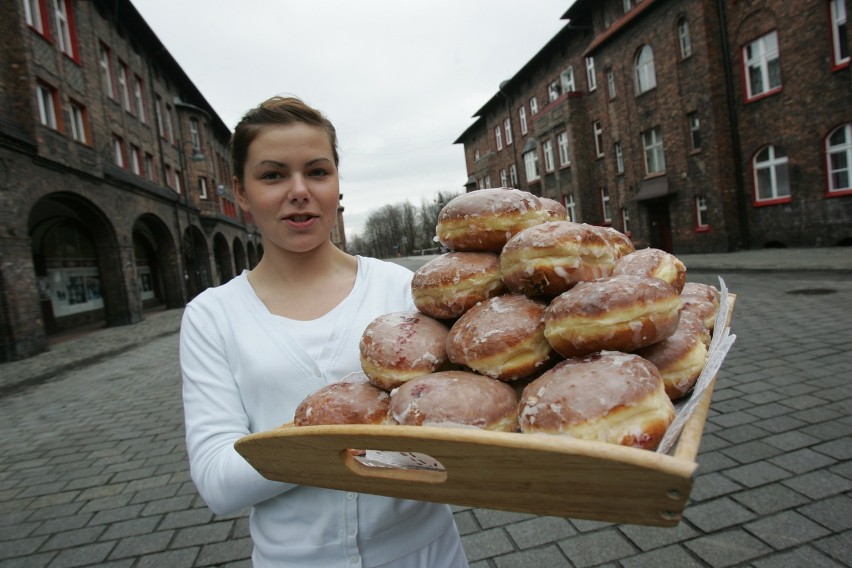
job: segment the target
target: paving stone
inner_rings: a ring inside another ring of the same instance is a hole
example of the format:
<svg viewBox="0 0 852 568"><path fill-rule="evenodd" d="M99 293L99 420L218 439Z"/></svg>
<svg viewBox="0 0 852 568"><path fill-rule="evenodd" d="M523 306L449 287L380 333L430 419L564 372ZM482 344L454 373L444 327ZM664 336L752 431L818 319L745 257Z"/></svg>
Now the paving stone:
<svg viewBox="0 0 852 568"><path fill-rule="evenodd" d="M846 531L814 542L811 544L828 556L842 563L848 563L850 558L852 558L852 531Z"/></svg>
<svg viewBox="0 0 852 568"><path fill-rule="evenodd" d="M147 503L143 509L142 515L154 515L172 512L189 509L192 505L195 496L179 496Z"/></svg>
<svg viewBox="0 0 852 568"><path fill-rule="evenodd" d="M758 440L736 445L720 450L723 454L735 460L741 464L745 464L763 460L781 454L783 450L768 444L762 440Z"/></svg>
<svg viewBox="0 0 852 568"><path fill-rule="evenodd" d="M762 556L773 550L756 538L742 531L729 531L712 534L689 541L683 544L705 562L714 568L723 568L737 565Z"/></svg>
<svg viewBox="0 0 852 568"><path fill-rule="evenodd" d="M113 523L131 519L138 518L142 510L142 505L129 505L124 507L104 510L98 512L94 515L89 524L94 525Z"/></svg>
<svg viewBox="0 0 852 568"><path fill-rule="evenodd" d="M624 568L657 568L666 567L689 568L702 568L706 566L704 563L698 560L685 549L679 546L671 546L664 548L642 553L619 561Z"/></svg>
<svg viewBox="0 0 852 568"><path fill-rule="evenodd" d="M118 541L114 549L110 555L110 559L118 559L127 557L144 555L161 552L165 551L174 535L174 531L161 531L142 535L126 537Z"/></svg>
<svg viewBox="0 0 852 568"><path fill-rule="evenodd" d="M781 550L801 545L828 535L830 531L811 521L802 515L793 511L785 511L775 515L763 518L745 525L744 528L777 550Z"/></svg>
<svg viewBox="0 0 852 568"><path fill-rule="evenodd" d="M735 492L741 490L742 486L719 473L715 472L696 477L690 496L691 502L701 502Z"/></svg>
<svg viewBox="0 0 852 568"><path fill-rule="evenodd" d="M730 427L724 427L716 433L717 435L733 444L739 444L755 440L761 439L767 436L769 432L752 424L745 424L740 426Z"/></svg>
<svg viewBox="0 0 852 568"><path fill-rule="evenodd" d="M736 461L725 455L719 451L713 451L698 455L698 471L703 474L726 469L739 465Z"/></svg>
<svg viewBox="0 0 852 568"><path fill-rule="evenodd" d="M191 568L195 565L195 561L199 554L199 547L185 548L177 550L170 550L165 552L147 555L140 558L138 563L134 568Z"/></svg>
<svg viewBox="0 0 852 568"><path fill-rule="evenodd" d="M813 447L814 451L816 451L838 460L852 460L852 439L848 438L843 438L821 444Z"/></svg>
<svg viewBox="0 0 852 568"><path fill-rule="evenodd" d="M53 534L48 539L42 546L40 550L54 550L73 547L94 542L98 540L100 535L104 532L104 527L98 526L65 531Z"/></svg>
<svg viewBox="0 0 852 568"><path fill-rule="evenodd" d="M503 526L512 523L532 518L533 515L521 513L488 509L475 509L474 514L478 522L483 529L487 529L499 526Z"/></svg>
<svg viewBox="0 0 852 568"><path fill-rule="evenodd" d="M229 536L233 527L233 521L224 521L200 526L190 527L179 529L171 545L174 548L179 548L225 541Z"/></svg>
<svg viewBox="0 0 852 568"><path fill-rule="evenodd" d="M765 443L769 444L784 451L791 451L814 445L822 441L799 431L790 431L780 434L770 436L764 439Z"/></svg>
<svg viewBox="0 0 852 568"><path fill-rule="evenodd" d="M832 473L826 470L819 470L798 476L794 478L785 480L784 479L783 484L814 499L819 499L847 491L852 489L852 481L841 476Z"/></svg>
<svg viewBox="0 0 852 568"><path fill-rule="evenodd" d="M101 540L118 540L125 537L148 534L154 532L160 520L160 517L144 517L142 518L136 518L110 524L102 535Z"/></svg>
<svg viewBox="0 0 852 568"><path fill-rule="evenodd" d="M532 548L548 542L555 542L576 535L576 531L567 519L548 516L541 516L511 524L505 527L511 538L520 549Z"/></svg>
<svg viewBox="0 0 852 568"><path fill-rule="evenodd" d="M785 479L791 476L790 472L767 462L758 462L753 464L749 464L725 470L724 474L728 476L737 482L747 487L755 487Z"/></svg>
<svg viewBox="0 0 852 568"><path fill-rule="evenodd" d="M570 521L577 531L584 533L594 531L612 526L612 523L582 519L570 519Z"/></svg>
<svg viewBox="0 0 852 568"><path fill-rule="evenodd" d="M684 518L704 532L713 532L749 521L755 518L754 514L728 497L725 497L687 507L684 512Z"/></svg>
<svg viewBox="0 0 852 568"><path fill-rule="evenodd" d="M177 528L182 528L190 526L207 524L213 518L213 513L208 508L204 508L192 509L181 511L172 512L165 515L159 527L161 530ZM454 515L458 525L459 514Z"/></svg>
<svg viewBox="0 0 852 568"><path fill-rule="evenodd" d="M844 424L836 420L831 422L826 422L809 425L800 429L803 434L809 435L822 441L830 441L838 439L848 439L852 434L852 424Z"/></svg>
<svg viewBox="0 0 852 568"><path fill-rule="evenodd" d="M809 498L802 494L779 484L772 484L741 492L731 497L759 515L767 515L811 502Z"/></svg>
<svg viewBox="0 0 852 568"><path fill-rule="evenodd" d="M493 561L497 568L540 568L544 567L551 568L572 568L572 564L568 561L557 546L553 545L547 547L511 553L496 557Z"/></svg>
<svg viewBox="0 0 852 568"><path fill-rule="evenodd" d="M558 543L563 552L575 567L583 568L628 557L636 553L636 549L629 540L614 530L610 529L576 536Z"/></svg>
<svg viewBox="0 0 852 568"><path fill-rule="evenodd" d="M846 495L840 495L825 499L796 509L804 515L833 531L840 532L852 529L852 498Z"/></svg>
<svg viewBox="0 0 852 568"><path fill-rule="evenodd" d="M8 559L4 560L0 560L0 568L46 568L58 553L54 551L52 552L48 552L36 554L30 554L26 556Z"/></svg>
<svg viewBox="0 0 852 568"><path fill-rule="evenodd" d="M47 540L48 536L37 536L33 537L25 538L14 540L6 540L0 541L0 559L22 556L35 552Z"/></svg>
<svg viewBox="0 0 852 568"><path fill-rule="evenodd" d="M780 433L801 428L807 425L807 423L788 415L784 415L760 420L753 423L752 425L769 433Z"/></svg>
<svg viewBox="0 0 852 568"><path fill-rule="evenodd" d="M813 548L808 546L802 546L791 551L770 555L752 562L753 568L841 568L846 565L840 564Z"/></svg>
<svg viewBox="0 0 852 568"><path fill-rule="evenodd" d="M468 559L471 562L494 556L512 552L514 548L507 534L500 528L494 528L467 535L461 537L463 548Z"/></svg>
<svg viewBox="0 0 852 568"><path fill-rule="evenodd" d="M82 512L93 512L127 506L131 497L132 496L119 494L107 497L100 498L87 501L81 509Z"/></svg>
<svg viewBox="0 0 852 568"><path fill-rule="evenodd" d="M55 558L50 564L50 568L66 568L89 565L102 565L115 544L111 542L97 543L59 551Z"/></svg>
<svg viewBox="0 0 852 568"><path fill-rule="evenodd" d="M654 527L635 525L623 525L619 527L620 532L627 536L633 544L643 551L647 551L669 546L669 545L685 541L695 537L700 534L686 522L683 521L674 527Z"/></svg>

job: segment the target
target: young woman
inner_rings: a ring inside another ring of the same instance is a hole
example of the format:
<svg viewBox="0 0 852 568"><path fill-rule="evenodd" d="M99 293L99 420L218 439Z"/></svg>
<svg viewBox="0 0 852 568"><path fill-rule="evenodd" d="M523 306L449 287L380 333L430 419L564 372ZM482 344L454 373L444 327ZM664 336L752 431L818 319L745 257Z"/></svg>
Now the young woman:
<svg viewBox="0 0 852 568"><path fill-rule="evenodd" d="M251 506L250 529L254 545L253 562L256 567L378 567L458 568L467 566L457 530L448 506L274 482L261 477L233 448L234 441L247 434L270 429L292 420L296 406L311 392L360 369L358 343L365 327L379 315L413 308L410 290L412 273L398 265L369 258L350 256L331 243L330 235L337 218L339 191L337 138L333 125L319 112L295 98L275 97L250 110L236 127L231 144L235 193L241 208L252 214L263 235L264 254L257 266L221 286L206 290L187 306L182 323L180 350L187 445L192 478L207 505L220 515Z"/></svg>

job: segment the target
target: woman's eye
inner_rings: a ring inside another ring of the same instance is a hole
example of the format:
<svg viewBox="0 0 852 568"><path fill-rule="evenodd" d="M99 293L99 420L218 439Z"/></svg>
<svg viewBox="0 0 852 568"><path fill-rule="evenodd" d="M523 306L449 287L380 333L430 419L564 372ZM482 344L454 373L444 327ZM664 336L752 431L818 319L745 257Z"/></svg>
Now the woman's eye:
<svg viewBox="0 0 852 568"><path fill-rule="evenodd" d="M261 179L266 180L272 180L281 179L283 176L278 172L270 171L272 172L267 172L261 175Z"/></svg>
<svg viewBox="0 0 852 568"><path fill-rule="evenodd" d="M329 175L329 171L323 168L317 168L310 171L309 175L313 177L320 177L324 176Z"/></svg>

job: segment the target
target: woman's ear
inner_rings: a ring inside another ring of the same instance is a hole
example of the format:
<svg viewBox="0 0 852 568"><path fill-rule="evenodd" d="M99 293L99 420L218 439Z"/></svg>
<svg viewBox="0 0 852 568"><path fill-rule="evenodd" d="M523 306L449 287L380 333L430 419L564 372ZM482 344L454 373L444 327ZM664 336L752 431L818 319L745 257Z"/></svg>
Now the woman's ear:
<svg viewBox="0 0 852 568"><path fill-rule="evenodd" d="M241 208L244 212L249 213L250 211L250 207L247 198L244 186L235 175L232 180L234 194Z"/></svg>

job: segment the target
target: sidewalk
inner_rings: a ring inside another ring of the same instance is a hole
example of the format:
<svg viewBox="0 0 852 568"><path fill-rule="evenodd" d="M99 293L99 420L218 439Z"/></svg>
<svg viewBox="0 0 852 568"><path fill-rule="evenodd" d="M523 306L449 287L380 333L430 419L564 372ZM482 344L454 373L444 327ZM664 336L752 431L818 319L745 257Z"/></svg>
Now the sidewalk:
<svg viewBox="0 0 852 568"><path fill-rule="evenodd" d="M54 345L49 351L30 358L0 365L0 397L28 386L45 382L68 371L88 365L162 336L179 332L182 309L149 312L143 321L137 324L94 330ZM689 271L704 272L776 271L800 272L805 271L852 273L852 248L835 247L831 248L753 250L725 253L678 255ZM415 269L434 256L422 256L392 259L396 263Z"/></svg>

